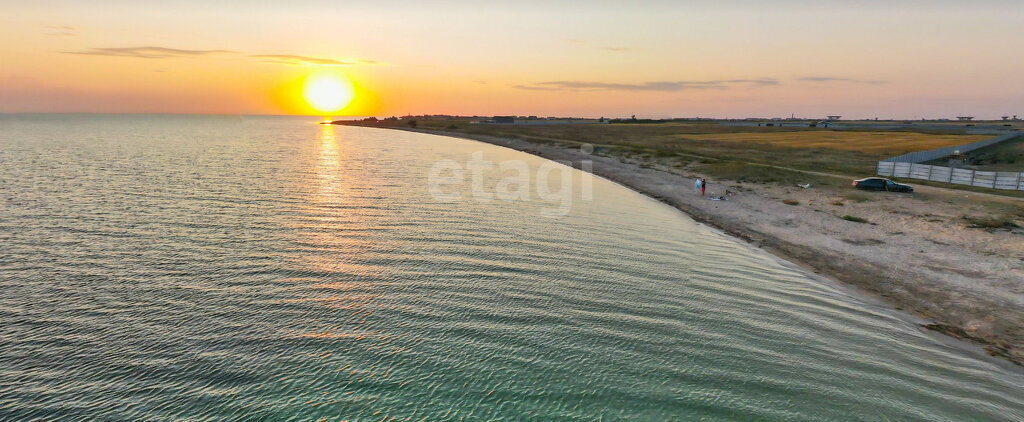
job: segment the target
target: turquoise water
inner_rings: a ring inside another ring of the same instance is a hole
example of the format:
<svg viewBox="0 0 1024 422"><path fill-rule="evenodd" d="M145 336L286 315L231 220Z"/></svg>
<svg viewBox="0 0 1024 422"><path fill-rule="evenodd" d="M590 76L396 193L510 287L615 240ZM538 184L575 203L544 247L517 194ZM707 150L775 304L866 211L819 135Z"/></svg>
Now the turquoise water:
<svg viewBox="0 0 1024 422"><path fill-rule="evenodd" d="M491 161L521 160L536 170L543 161L525 154L465 140L364 128L321 126L302 118L143 116L0 116L0 420L66 419L195 420L569 419L1024 420L1024 370L922 329L910 318L871 304L687 218L679 212L608 181L593 179L593 200L582 200L583 174L572 171L572 211L559 219L539 216L558 201L540 199L439 201L429 192L429 169L442 159L463 163L476 151ZM504 174L489 174L483 185L492 191Z"/></svg>

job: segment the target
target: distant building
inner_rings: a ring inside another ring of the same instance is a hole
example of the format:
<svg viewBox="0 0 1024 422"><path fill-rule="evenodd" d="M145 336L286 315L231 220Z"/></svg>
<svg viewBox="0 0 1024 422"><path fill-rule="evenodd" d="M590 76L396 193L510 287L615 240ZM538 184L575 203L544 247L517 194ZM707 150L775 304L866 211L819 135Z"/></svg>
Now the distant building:
<svg viewBox="0 0 1024 422"><path fill-rule="evenodd" d="M973 120L974 117L972 116L957 116L956 118L960 121L969 121Z"/></svg>
<svg viewBox="0 0 1024 422"><path fill-rule="evenodd" d="M494 123L498 123L511 124L515 122L515 116L495 116L494 115L493 120Z"/></svg>
<svg viewBox="0 0 1024 422"><path fill-rule="evenodd" d="M838 120L843 116L835 115L830 115L826 117L829 121L833 121Z"/></svg>

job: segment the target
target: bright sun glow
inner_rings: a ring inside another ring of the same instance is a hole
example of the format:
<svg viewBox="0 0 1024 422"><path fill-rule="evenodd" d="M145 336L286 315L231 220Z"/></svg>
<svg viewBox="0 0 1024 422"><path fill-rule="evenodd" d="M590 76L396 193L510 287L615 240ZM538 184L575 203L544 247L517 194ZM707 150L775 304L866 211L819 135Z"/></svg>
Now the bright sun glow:
<svg viewBox="0 0 1024 422"><path fill-rule="evenodd" d="M344 108L352 101L355 95L355 91L351 82L343 76L337 75L324 75L320 76L313 76L306 79L303 88L303 96L310 106L320 112L327 113L335 112Z"/></svg>

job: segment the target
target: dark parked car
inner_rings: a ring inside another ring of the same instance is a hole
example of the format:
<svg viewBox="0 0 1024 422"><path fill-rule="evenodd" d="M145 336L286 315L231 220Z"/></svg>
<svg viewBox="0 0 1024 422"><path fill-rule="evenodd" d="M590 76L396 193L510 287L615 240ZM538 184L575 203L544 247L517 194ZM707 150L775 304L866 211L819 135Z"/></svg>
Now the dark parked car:
<svg viewBox="0 0 1024 422"><path fill-rule="evenodd" d="M876 177L853 180L853 186L859 189L870 190L879 190L895 192L905 192L912 193L915 189L911 186L894 182L888 179Z"/></svg>

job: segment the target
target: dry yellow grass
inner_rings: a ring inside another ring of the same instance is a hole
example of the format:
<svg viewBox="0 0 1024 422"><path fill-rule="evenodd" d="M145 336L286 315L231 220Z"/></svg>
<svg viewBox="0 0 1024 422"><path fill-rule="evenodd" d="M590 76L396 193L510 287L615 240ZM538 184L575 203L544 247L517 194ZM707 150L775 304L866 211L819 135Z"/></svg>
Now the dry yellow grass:
<svg viewBox="0 0 1024 422"><path fill-rule="evenodd" d="M850 131L795 131L791 132L754 132L674 135L679 139L746 143L787 148L817 148L860 152L870 154L887 154L899 155L907 152L927 150L973 142L987 138L992 135L931 134L908 132L872 132Z"/></svg>
<svg viewBox="0 0 1024 422"><path fill-rule="evenodd" d="M824 128L794 127L768 127L723 125L713 122L679 122L652 124L584 124L506 125L472 124L468 120L422 119L418 121L418 128L445 130L454 132L516 138L539 143L589 143L598 146L603 154L637 154L655 157L677 166L696 161L705 165L698 170L713 174L758 180L791 180L775 170L767 170L763 167L749 168L733 163L715 162L720 160L761 164L858 177L874 175L878 160L905 153L973 142L987 136L889 131L835 131ZM407 126L402 120L374 124L378 126Z"/></svg>

